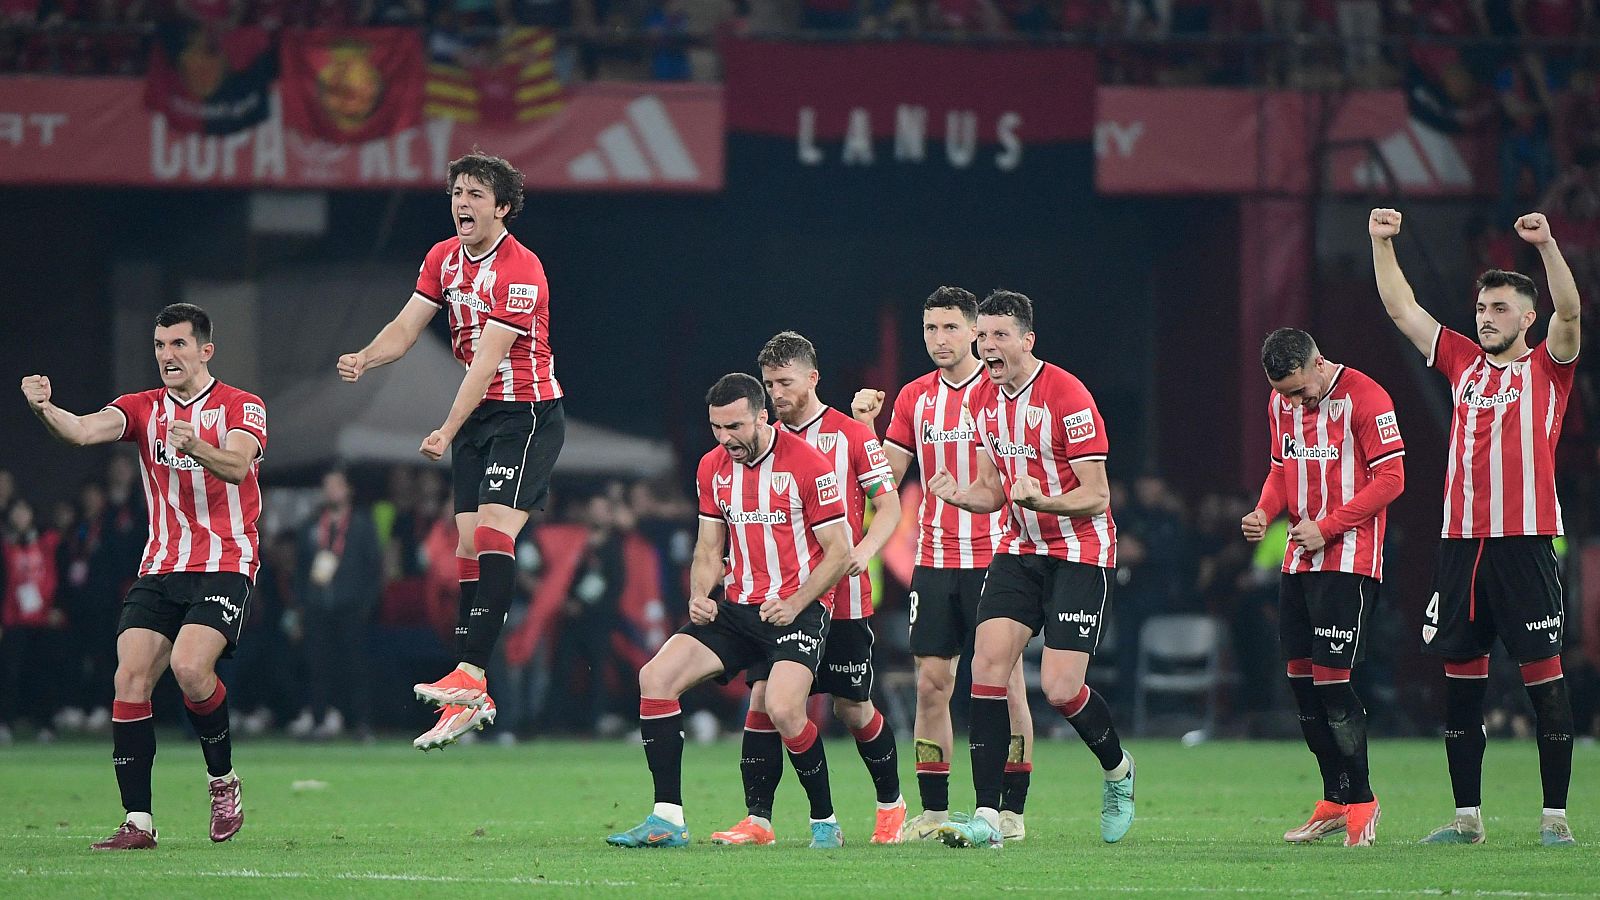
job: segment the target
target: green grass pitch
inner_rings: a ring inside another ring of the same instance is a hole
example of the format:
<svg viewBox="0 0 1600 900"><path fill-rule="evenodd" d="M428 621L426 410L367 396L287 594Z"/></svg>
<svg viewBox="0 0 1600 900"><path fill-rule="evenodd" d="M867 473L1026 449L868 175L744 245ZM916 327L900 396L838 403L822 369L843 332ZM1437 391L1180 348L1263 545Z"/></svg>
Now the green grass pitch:
<svg viewBox="0 0 1600 900"><path fill-rule="evenodd" d="M1099 772L1077 741L1041 744L1027 810L1028 838L1001 851L951 850L937 844L869 846L873 800L865 770L848 741L828 744L834 791L847 843L841 851L806 849L805 802L792 770L786 773L775 814L778 847L712 847L706 837L743 816L736 740L685 748L685 790L693 847L673 850L620 850L604 845L605 834L636 824L650 809L649 779L640 747L630 743L535 742L514 747L481 744L423 755L395 737L374 746L294 744L240 740L234 756L244 782L246 825L237 839L219 846L206 840L207 800L199 748L175 732L163 732L155 773L155 805L162 846L152 853L95 854L86 845L110 832L121 819L107 741L0 748L0 897L530 896L552 893L625 896L922 897L992 893L1098 896L1392 896L1593 897L1600 893L1600 750L1591 744L1576 747L1571 822L1581 846L1554 851L1538 846L1539 786L1533 742L1491 742L1485 770L1488 843L1477 847L1421 847L1414 841L1452 813L1442 746L1438 741L1376 742L1370 755L1384 812L1376 848L1348 851L1338 843L1289 847L1280 834L1302 820L1320 793L1310 755L1298 744L1217 742L1186 749L1171 741L1130 741L1139 764L1138 819L1125 842L1109 847L1098 838ZM952 800L958 810L971 804L964 753L952 777ZM909 762L903 762L907 795L917 808ZM295 781L325 781L325 787L295 790Z"/></svg>

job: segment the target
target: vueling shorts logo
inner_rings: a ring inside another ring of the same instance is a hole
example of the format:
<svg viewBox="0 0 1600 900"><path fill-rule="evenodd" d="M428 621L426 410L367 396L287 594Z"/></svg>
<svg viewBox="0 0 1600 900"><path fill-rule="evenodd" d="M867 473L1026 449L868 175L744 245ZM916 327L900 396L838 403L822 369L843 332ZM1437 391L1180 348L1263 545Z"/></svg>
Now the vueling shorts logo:
<svg viewBox="0 0 1600 900"><path fill-rule="evenodd" d="M230 598L225 595L215 595L204 598L208 602L213 602L222 606L225 610L222 616L224 622L228 624L234 624L241 611L240 607L231 602Z"/></svg>
<svg viewBox="0 0 1600 900"><path fill-rule="evenodd" d="M1079 625L1078 629L1080 637L1087 637L1091 630L1098 624L1099 614L1080 611L1058 613L1058 620L1063 623L1075 623Z"/></svg>
<svg viewBox="0 0 1600 900"><path fill-rule="evenodd" d="M868 665L866 661L842 663L831 663L827 664L827 670L836 674L848 676L853 685L861 685L867 671Z"/></svg>
<svg viewBox="0 0 1600 900"><path fill-rule="evenodd" d="M1548 629L1560 628L1562 623L1562 617L1558 614L1540 621L1524 623L1527 630L1531 632Z"/></svg>
<svg viewBox="0 0 1600 900"><path fill-rule="evenodd" d="M1354 629L1324 628L1314 628L1315 636L1332 640L1350 641L1354 638Z"/></svg>
<svg viewBox="0 0 1600 900"><path fill-rule="evenodd" d="M484 474L490 479L490 490L497 490L501 489L506 479L514 478L516 473L516 467L508 467L496 463L487 467Z"/></svg>

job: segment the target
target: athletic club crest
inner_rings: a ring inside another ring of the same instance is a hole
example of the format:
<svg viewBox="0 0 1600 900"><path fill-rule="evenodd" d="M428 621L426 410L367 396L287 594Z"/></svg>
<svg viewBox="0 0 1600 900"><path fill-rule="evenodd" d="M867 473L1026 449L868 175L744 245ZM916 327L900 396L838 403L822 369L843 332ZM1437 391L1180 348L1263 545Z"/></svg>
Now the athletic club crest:
<svg viewBox="0 0 1600 900"><path fill-rule="evenodd" d="M1345 401L1341 400L1337 400L1329 403L1329 414L1330 420L1336 422L1341 419L1345 410Z"/></svg>
<svg viewBox="0 0 1600 900"><path fill-rule="evenodd" d="M775 492L779 494L787 494L791 481L791 477L789 473L784 472L772 474L771 483Z"/></svg>
<svg viewBox="0 0 1600 900"><path fill-rule="evenodd" d="M1026 412L1026 420L1028 428L1038 428L1042 422L1044 414L1044 409L1037 407L1030 407Z"/></svg>
<svg viewBox="0 0 1600 900"><path fill-rule="evenodd" d="M201 412L201 420L203 428L210 428L214 427L220 411L213 409L208 409Z"/></svg>
<svg viewBox="0 0 1600 900"><path fill-rule="evenodd" d="M834 449L838 435L836 433L818 434L817 446L820 451L826 454L832 453Z"/></svg>

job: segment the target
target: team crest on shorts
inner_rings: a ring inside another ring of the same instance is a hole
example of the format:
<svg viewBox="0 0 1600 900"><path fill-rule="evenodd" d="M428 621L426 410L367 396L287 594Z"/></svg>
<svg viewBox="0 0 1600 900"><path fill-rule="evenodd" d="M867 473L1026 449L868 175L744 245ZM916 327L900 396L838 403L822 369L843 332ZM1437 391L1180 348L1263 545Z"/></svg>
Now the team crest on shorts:
<svg viewBox="0 0 1600 900"><path fill-rule="evenodd" d="M1029 428L1038 428L1042 422L1044 415L1044 409L1037 407L1030 407L1026 412L1026 420Z"/></svg>
<svg viewBox="0 0 1600 900"><path fill-rule="evenodd" d="M790 486L791 480L790 474L785 472L772 474L771 483L774 491L779 494L786 494Z"/></svg>
<svg viewBox="0 0 1600 900"><path fill-rule="evenodd" d="M838 436L835 432L834 433L819 434L817 440L817 448L824 453L832 453L836 444Z"/></svg>

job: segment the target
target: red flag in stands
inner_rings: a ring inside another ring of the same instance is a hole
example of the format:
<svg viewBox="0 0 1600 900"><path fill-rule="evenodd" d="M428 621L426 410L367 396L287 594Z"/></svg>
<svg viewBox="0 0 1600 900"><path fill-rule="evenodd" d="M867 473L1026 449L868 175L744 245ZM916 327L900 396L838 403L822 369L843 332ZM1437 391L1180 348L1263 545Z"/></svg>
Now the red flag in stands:
<svg viewBox="0 0 1600 900"><path fill-rule="evenodd" d="M280 55L282 101L285 126L309 136L334 143L356 143L381 138L420 124L426 71L421 34L417 29L375 28L367 29L318 29L284 32Z"/></svg>

